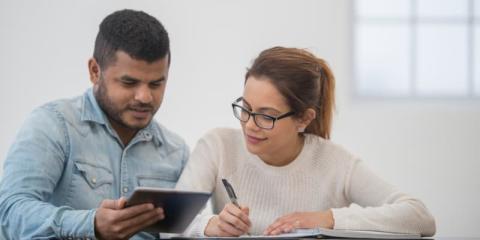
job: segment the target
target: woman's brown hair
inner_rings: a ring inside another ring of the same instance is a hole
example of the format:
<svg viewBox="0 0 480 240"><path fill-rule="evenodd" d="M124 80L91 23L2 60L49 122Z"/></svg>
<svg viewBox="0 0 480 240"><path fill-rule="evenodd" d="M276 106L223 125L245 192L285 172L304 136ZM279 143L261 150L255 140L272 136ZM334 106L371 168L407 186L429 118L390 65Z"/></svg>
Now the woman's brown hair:
<svg viewBox="0 0 480 240"><path fill-rule="evenodd" d="M309 107L316 111L316 118L306 127L305 132L314 134L326 139L329 139L331 135L332 119L334 107L334 88L335 83L334 76L331 70L323 59L318 58L306 50L294 48L275 47L262 51L251 66L247 71L245 81L251 76L258 78L266 76L285 98L292 111L296 113L295 117L301 117Z"/></svg>

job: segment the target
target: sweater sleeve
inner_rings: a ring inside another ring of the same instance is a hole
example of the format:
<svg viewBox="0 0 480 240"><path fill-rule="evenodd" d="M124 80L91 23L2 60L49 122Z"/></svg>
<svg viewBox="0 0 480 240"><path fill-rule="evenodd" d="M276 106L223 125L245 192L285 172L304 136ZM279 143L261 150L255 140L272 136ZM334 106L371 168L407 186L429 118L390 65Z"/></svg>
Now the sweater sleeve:
<svg viewBox="0 0 480 240"><path fill-rule="evenodd" d="M348 207L342 208L332 209L335 222L334 229L365 230L380 231L402 233L417 233L423 236L433 236L435 232L435 222L433 217L423 203L419 200L399 191L394 187L376 175L360 161L355 161L350 171L347 175L345 183L345 194L348 201L354 203Z"/></svg>
<svg viewBox="0 0 480 240"><path fill-rule="evenodd" d="M177 184L176 188L182 190L203 191L212 193L214 190L218 173L219 149L214 147L221 145L214 142L217 140L217 136L211 132L210 132L199 140L191 155L189 160ZM184 233L185 236L204 237L204 230L211 217L213 217L211 208L205 208L199 216L198 214ZM211 206L208 203L207 206Z"/></svg>

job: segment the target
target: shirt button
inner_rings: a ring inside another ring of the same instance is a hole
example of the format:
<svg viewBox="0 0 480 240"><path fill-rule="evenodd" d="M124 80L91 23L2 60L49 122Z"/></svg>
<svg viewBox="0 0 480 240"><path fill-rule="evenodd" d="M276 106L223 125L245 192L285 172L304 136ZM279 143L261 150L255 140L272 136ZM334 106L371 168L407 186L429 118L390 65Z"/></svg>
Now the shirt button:
<svg viewBox="0 0 480 240"><path fill-rule="evenodd" d="M97 181L96 178L92 178L91 180L93 184L96 184Z"/></svg>
<svg viewBox="0 0 480 240"><path fill-rule="evenodd" d="M146 134L145 132L145 136L147 140L150 140L152 136L151 134L147 132Z"/></svg>
<svg viewBox="0 0 480 240"><path fill-rule="evenodd" d="M128 188L126 187L124 187L123 190L124 193L127 193L128 192Z"/></svg>

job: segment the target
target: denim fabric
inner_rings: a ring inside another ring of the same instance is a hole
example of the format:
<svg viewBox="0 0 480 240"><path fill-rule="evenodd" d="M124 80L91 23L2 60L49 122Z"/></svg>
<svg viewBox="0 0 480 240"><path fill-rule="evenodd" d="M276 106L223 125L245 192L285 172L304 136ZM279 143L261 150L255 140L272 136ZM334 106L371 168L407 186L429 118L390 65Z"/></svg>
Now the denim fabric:
<svg viewBox="0 0 480 240"><path fill-rule="evenodd" d="M8 239L95 238L94 229L94 218L96 209L103 199L117 199L131 194L135 187L142 186L170 188L174 187L186 163L189 153L188 147L182 139L154 121L138 132L128 145L124 146L98 105L91 88L84 95L76 98L51 102L34 110L25 121L7 155L4 166L4 173L0 186L0 207L1 235ZM155 236L141 232L132 239L149 239Z"/></svg>

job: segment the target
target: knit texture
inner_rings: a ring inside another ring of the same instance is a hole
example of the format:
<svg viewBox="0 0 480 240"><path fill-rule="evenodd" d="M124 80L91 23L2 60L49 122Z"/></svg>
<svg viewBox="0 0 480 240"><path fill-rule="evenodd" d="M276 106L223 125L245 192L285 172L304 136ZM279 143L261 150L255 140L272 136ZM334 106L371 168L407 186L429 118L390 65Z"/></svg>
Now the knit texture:
<svg viewBox="0 0 480 240"><path fill-rule="evenodd" d="M259 157L248 152L241 130L220 128L212 130L199 140L177 185L178 189L212 192L213 213L218 214L223 208L225 204L231 202L220 179L225 178L230 182L235 190L240 204L250 208L250 219L252 223L251 234L262 234L265 229L278 218L284 215L295 212L333 210L335 229L370 230L403 233L419 233L426 237L435 233L435 221L421 201L401 192L371 172L362 162L339 146L318 136L306 134L304 146L297 158L287 166L277 167L266 164ZM206 225L213 215L205 211L196 217L185 234L191 236L203 236Z"/></svg>

